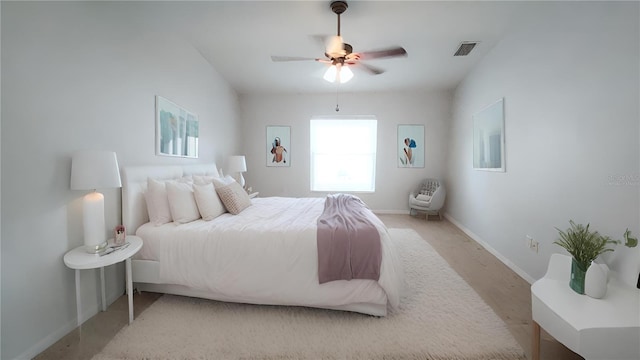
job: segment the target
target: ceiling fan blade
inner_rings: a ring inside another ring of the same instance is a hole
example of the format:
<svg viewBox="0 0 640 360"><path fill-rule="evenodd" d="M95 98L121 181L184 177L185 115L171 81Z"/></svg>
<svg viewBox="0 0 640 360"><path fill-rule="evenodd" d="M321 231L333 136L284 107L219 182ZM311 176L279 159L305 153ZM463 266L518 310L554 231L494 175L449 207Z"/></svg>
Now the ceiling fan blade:
<svg viewBox="0 0 640 360"><path fill-rule="evenodd" d="M361 59L364 60L383 58L406 56L408 55L405 49L401 47L395 47L393 48L385 49L381 50L373 51L360 52L359 54Z"/></svg>
<svg viewBox="0 0 640 360"><path fill-rule="evenodd" d="M272 61L277 62L299 61L305 61L309 60L318 61L322 59L320 59L308 57L304 57L284 56L271 56Z"/></svg>
<svg viewBox="0 0 640 360"><path fill-rule="evenodd" d="M320 46L321 46L326 49L326 46L331 37L332 36L327 35L323 35L317 34L315 35L310 35L310 36L313 40L315 42Z"/></svg>
<svg viewBox="0 0 640 360"><path fill-rule="evenodd" d="M377 75L381 74L385 72L385 70L379 68L360 62L356 62L355 64L362 67L362 68L368 72L373 75Z"/></svg>

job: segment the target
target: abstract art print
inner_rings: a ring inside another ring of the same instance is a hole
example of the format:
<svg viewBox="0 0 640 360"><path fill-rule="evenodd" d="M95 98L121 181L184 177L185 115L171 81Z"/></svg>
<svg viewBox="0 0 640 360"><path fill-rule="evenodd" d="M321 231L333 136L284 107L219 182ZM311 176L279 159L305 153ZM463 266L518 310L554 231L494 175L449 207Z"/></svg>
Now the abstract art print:
<svg viewBox="0 0 640 360"><path fill-rule="evenodd" d="M412 168L424 168L425 160L424 151L425 147L424 140L424 125L400 125L399 124L397 134L398 139L397 148L398 167Z"/></svg>
<svg viewBox="0 0 640 360"><path fill-rule="evenodd" d="M291 163L290 160L291 155L290 142L290 126L267 126L266 131L266 162L268 167L289 167Z"/></svg>
<svg viewBox="0 0 640 360"><path fill-rule="evenodd" d="M505 137L504 98L501 98L473 115L474 134L473 141L473 169L478 170L501 172L505 172Z"/></svg>
<svg viewBox="0 0 640 360"><path fill-rule="evenodd" d="M198 148L199 126L198 117L194 114L166 99L156 95L156 154L159 155L198 158Z"/></svg>

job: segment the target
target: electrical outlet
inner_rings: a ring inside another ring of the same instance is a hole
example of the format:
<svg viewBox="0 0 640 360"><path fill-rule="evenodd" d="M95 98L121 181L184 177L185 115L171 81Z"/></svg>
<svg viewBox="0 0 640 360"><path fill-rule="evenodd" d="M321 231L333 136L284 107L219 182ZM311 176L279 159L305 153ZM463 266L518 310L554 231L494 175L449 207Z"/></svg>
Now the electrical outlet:
<svg viewBox="0 0 640 360"><path fill-rule="evenodd" d="M526 244L528 248L532 251L536 253L538 253L538 247L539 245L537 241L533 239L533 237L529 235L526 235Z"/></svg>

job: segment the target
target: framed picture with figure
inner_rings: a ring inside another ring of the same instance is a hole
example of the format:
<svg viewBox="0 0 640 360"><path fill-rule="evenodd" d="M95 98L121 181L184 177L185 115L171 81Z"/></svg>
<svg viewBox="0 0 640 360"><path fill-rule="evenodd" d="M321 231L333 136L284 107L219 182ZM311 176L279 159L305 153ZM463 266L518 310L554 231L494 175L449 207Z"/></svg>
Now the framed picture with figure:
<svg viewBox="0 0 640 360"><path fill-rule="evenodd" d="M425 160L424 125L398 125L397 136L397 157L398 167L411 168L424 168L425 164Z"/></svg>
<svg viewBox="0 0 640 360"><path fill-rule="evenodd" d="M266 126L266 161L267 167L290 167L291 162L290 131L290 126Z"/></svg>

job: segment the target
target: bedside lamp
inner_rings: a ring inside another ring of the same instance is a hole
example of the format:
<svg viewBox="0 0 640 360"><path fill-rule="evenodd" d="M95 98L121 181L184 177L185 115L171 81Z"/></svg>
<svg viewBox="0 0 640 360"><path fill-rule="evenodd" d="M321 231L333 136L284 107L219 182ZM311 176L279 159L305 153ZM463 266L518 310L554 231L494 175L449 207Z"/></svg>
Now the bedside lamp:
<svg viewBox="0 0 640 360"><path fill-rule="evenodd" d="M94 190L83 197L83 219L84 241L86 251L90 253L99 253L106 249L107 243L104 210L104 196L95 190L106 188L117 188L121 187L121 182L117 160L115 152L103 151L82 151L74 154L72 158L71 177L70 186L72 190Z"/></svg>
<svg viewBox="0 0 640 360"><path fill-rule="evenodd" d="M241 156L230 156L229 161L228 171L231 173L238 173L238 182L244 189L245 181L243 177L242 173L247 171L245 156L239 155Z"/></svg>

